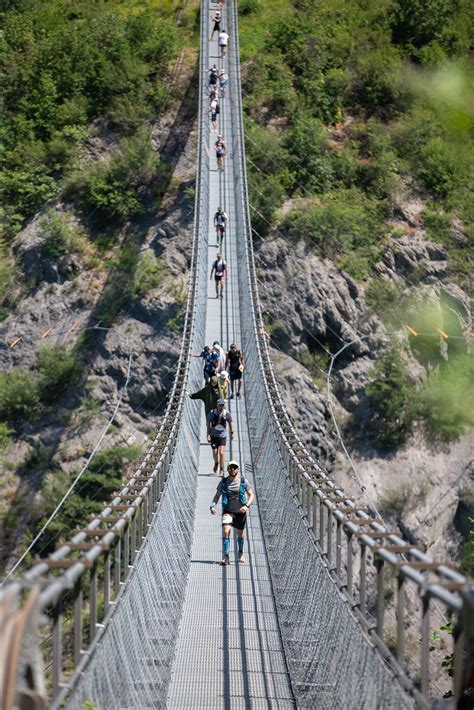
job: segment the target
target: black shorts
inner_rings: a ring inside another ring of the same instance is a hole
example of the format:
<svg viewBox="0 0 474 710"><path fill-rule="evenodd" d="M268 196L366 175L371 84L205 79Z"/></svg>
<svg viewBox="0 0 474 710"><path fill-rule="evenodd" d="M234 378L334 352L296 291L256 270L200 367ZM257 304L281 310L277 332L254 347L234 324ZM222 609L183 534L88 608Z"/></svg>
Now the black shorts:
<svg viewBox="0 0 474 710"><path fill-rule="evenodd" d="M215 274L215 281L220 282L222 280L223 276L223 274Z"/></svg>
<svg viewBox="0 0 474 710"><path fill-rule="evenodd" d="M240 380L242 377L242 372L238 369L236 370L230 370L229 373L230 380L233 381Z"/></svg>
<svg viewBox="0 0 474 710"><path fill-rule="evenodd" d="M225 446L226 444L226 436L225 438L219 437L212 437L211 435L210 441L211 447L212 449L216 449L220 447L221 446Z"/></svg>
<svg viewBox="0 0 474 710"><path fill-rule="evenodd" d="M217 113L211 113L211 121L215 122L217 119Z"/></svg>
<svg viewBox="0 0 474 710"><path fill-rule="evenodd" d="M216 22L214 23L213 34L216 31L220 33L220 22Z"/></svg>
<svg viewBox="0 0 474 710"><path fill-rule="evenodd" d="M222 524L229 524L233 527L238 530L244 530L246 522L247 513L233 512L228 511L223 509L223 519L224 515L228 515L232 516L232 522L228 523L229 522L222 522Z"/></svg>

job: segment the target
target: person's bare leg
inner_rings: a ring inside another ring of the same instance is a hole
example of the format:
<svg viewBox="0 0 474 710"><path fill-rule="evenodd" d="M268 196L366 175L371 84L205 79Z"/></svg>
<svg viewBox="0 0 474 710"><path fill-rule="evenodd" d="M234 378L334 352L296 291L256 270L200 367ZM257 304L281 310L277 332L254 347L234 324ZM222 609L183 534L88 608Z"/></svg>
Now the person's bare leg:
<svg viewBox="0 0 474 710"><path fill-rule="evenodd" d="M223 557L221 565L229 564L230 538L231 530L231 525L223 525Z"/></svg>
<svg viewBox="0 0 474 710"><path fill-rule="evenodd" d="M223 474L224 470L225 460L225 446L220 446L219 448L220 468L221 473Z"/></svg>
<svg viewBox="0 0 474 710"><path fill-rule="evenodd" d="M238 544L238 558L240 563L243 564L245 563L244 549L245 535L245 529L243 530L237 530Z"/></svg>

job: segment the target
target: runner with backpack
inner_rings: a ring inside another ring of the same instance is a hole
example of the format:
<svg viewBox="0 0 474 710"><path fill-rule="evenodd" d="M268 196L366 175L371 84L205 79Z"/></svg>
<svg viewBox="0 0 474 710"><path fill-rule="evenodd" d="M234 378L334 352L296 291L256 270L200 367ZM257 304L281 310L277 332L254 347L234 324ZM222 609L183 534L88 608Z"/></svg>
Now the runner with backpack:
<svg viewBox="0 0 474 710"><path fill-rule="evenodd" d="M217 407L209 412L207 419L207 437L208 441L211 445L213 451L214 465L213 470L216 474L220 464L220 475L224 476L224 471L225 449L227 437L227 423L229 426L229 430L232 440L234 435L231 414L224 408L225 402L221 397L217 402Z"/></svg>
<svg viewBox="0 0 474 710"><path fill-rule="evenodd" d="M211 281L214 275L216 291L216 298L219 298L219 290L220 292L220 297L223 298L224 281L227 276L228 271L226 263L221 254L217 254L216 260L213 262L210 277Z"/></svg>
<svg viewBox="0 0 474 710"><path fill-rule="evenodd" d="M217 511L217 503L222 495L223 558L220 564L224 566L229 564L230 537L232 526L237 530L238 550L238 559L241 564L245 563L244 550L246 518L250 506L254 500L254 494L249 483L239 471L239 464L235 461L230 461L227 467L228 476L220 481L210 507L211 514L215 515Z"/></svg>
<svg viewBox="0 0 474 710"><path fill-rule="evenodd" d="M228 223L228 217L225 211L219 206L214 216L213 222L216 230L217 246L222 248L222 244L225 233L226 227Z"/></svg>
<svg viewBox="0 0 474 710"><path fill-rule="evenodd" d="M217 97L219 75L219 71L215 64L208 70L209 79L208 77L209 89L210 92L214 91Z"/></svg>
<svg viewBox="0 0 474 710"><path fill-rule="evenodd" d="M227 147L222 134L218 134L217 139L214 145L215 153L216 151L217 165L217 170L224 170L224 159L227 153Z"/></svg>
<svg viewBox="0 0 474 710"><path fill-rule="evenodd" d="M225 368L229 373L231 390L230 399L234 399L234 392L235 382L238 382L238 387L236 396L240 399L243 372L245 368L245 363L242 352L238 350L236 344L231 344L230 349L227 354L225 364Z"/></svg>
<svg viewBox="0 0 474 710"><path fill-rule="evenodd" d="M211 122L211 132L217 132L217 117L220 113L220 107L217 98L213 96L210 103L210 107L207 112L210 114Z"/></svg>

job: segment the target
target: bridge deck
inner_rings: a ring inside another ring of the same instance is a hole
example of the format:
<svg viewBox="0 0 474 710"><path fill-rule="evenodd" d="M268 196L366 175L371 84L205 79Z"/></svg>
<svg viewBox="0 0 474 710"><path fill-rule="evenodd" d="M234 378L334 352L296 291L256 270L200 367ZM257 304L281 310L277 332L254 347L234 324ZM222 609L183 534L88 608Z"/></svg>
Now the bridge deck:
<svg viewBox="0 0 474 710"><path fill-rule="evenodd" d="M210 517L209 506L219 480L212 470L212 452L206 440L205 418L202 413L200 455L196 505L194 534L191 555L191 564L167 704L167 708L294 708L294 703L281 641L257 501L248 517L246 552L247 563L241 566L237 561L237 542L233 537L231 547L231 565L224 568L217 565L222 556L221 516ZM232 180L232 156L229 150L223 175L217 172L213 146L217 134L209 132L210 157L209 244L208 250L209 274L217 252L212 224L212 217L218 205L222 205L230 218L223 249L230 273L223 300L215 298L214 282L209 281L206 329L206 344L218 339L225 349L234 341L240 348L240 322L237 267L234 194ZM232 413L236 432L235 441L227 444L226 459L236 458L253 486L253 479L247 425L247 407L253 406L243 389L242 399L229 401L226 406ZM229 94L221 102L218 131L224 134L228 147L232 145ZM217 57L218 48L215 40L210 46L210 62L222 66Z"/></svg>

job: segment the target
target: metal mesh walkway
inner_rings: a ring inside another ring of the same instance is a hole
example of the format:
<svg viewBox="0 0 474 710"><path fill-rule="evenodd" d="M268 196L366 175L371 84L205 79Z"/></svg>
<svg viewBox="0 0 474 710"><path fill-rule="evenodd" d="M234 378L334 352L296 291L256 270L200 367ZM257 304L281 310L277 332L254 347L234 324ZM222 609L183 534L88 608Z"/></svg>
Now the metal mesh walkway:
<svg viewBox="0 0 474 710"><path fill-rule="evenodd" d="M206 439L205 419L202 415L195 523L189 576L167 704L167 708L293 708L294 704L280 634L257 504L252 507L247 526L246 565L237 563L236 540L232 539L230 567L222 568L216 563L222 558L221 522L219 515L210 517L209 506L219 479L212 471L212 454ZM238 294L235 199L233 187L233 158L230 150L223 173L217 173L215 155L210 154L209 226L218 204L224 208L230 219L222 250L230 272L223 300L215 298L214 283L208 280L206 344L218 339L225 349L233 342L240 346L241 335L239 299ZM235 399L226 406L234 417L235 440L227 446L227 457L239 460L247 478L254 487L247 425L246 407L243 399ZM231 102L228 96L221 101L218 131L231 138ZM210 231L208 254L209 273L217 252L214 236ZM217 58L217 41L210 44L210 63L222 64ZM216 134L208 133L209 145L213 144Z"/></svg>
<svg viewBox="0 0 474 710"><path fill-rule="evenodd" d="M248 520L245 566L236 561L236 539L232 539L231 565L223 568L217 565L222 556L220 516L210 517L209 506L219 480L212 470L212 455L206 437L202 403L183 398L180 430L170 460L167 482L136 557L132 557L128 575L111 612L74 679L67 707L80 709L88 699L99 708L170 708L183 710L217 708L306 708L349 709L408 708L411 704L357 622L347 602L332 581L327 565L308 531L308 523L290 485L288 467L277 443L273 404L266 391L253 292L255 278L248 211L241 105L236 2L228 0L224 8L224 23L231 37L230 55L224 62L230 77L230 92L221 102L219 132L223 133L228 147L225 170L218 173L209 122L206 71L213 63L219 64L216 42L208 42L211 12L208 0L201 4L201 94L194 262L196 285L190 343L195 354L217 338L226 350L232 342L243 348L247 360L243 397L229 402L236 433L234 442L228 441L227 459L238 459L257 496ZM208 276L217 252L211 218L220 204L230 217L223 250L229 269L224 299L216 299L214 285ZM186 374L188 389L197 389L202 381L201 362L193 359Z"/></svg>

